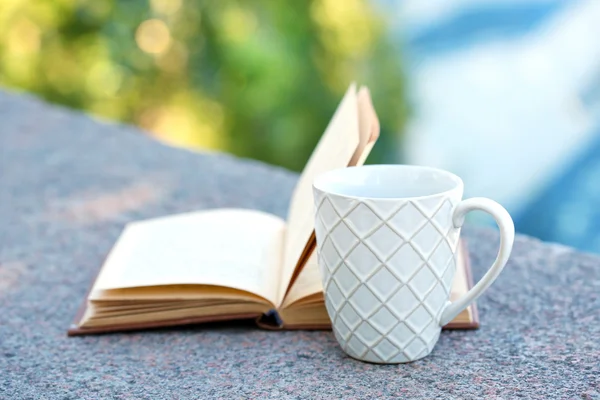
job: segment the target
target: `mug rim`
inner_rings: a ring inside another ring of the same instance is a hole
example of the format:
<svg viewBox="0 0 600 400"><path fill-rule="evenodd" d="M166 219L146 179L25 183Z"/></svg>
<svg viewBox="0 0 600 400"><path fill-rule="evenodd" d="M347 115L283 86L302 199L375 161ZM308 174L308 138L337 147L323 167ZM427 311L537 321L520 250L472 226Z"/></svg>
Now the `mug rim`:
<svg viewBox="0 0 600 400"><path fill-rule="evenodd" d="M367 200L388 201L426 199L427 198L447 195L459 189L464 189L464 184L461 178L457 175L449 171L440 168L425 166L406 164L370 164L372 165L353 166L338 168L330 170L320 174L314 179L312 185L314 189L323 193L332 194L341 197L359 200ZM347 194L332 190L326 189L323 187L326 183L325 181L336 175L349 170L360 170L370 169L374 170L381 169L395 169L429 171L438 173L444 176L455 184L449 189L422 196L406 196L384 197L364 196Z"/></svg>

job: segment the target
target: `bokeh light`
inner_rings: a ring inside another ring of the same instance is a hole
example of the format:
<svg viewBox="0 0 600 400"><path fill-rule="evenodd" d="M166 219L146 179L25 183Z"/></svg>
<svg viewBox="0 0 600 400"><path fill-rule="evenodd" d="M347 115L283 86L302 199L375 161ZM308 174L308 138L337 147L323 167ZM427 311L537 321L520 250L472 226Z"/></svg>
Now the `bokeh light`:
<svg viewBox="0 0 600 400"><path fill-rule="evenodd" d="M4 87L33 92L52 102L82 110L101 117L138 125L159 139L171 144L191 148L220 150L297 170L302 168L350 82L369 85L382 123L382 146L374 150L371 161L383 161L385 145L395 141L406 117L401 63L397 54L382 33L385 21L367 0L311 0L292 2L249 0L216 1L212 0L139 0L100 2L89 0L50 2L24 2L17 0L3 0L0 4L0 83Z"/></svg>
<svg viewBox="0 0 600 400"><path fill-rule="evenodd" d="M136 31L136 42L140 48L147 53L154 54L160 54L164 52L168 49L171 42L171 38L169 30L167 26L163 21L156 19L152 19L144 21L140 24Z"/></svg>

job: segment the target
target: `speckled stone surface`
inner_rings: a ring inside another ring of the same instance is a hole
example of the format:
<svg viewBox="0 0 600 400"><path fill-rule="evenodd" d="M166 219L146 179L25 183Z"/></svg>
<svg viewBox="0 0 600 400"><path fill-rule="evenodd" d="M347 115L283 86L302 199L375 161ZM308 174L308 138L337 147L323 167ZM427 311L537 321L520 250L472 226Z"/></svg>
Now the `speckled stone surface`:
<svg viewBox="0 0 600 400"><path fill-rule="evenodd" d="M133 128L96 121L78 113L56 108L29 97L0 92L0 398L88 399L294 398L600 398L600 258L519 236L512 258L501 277L478 302L481 319L480 330L444 332L431 356L408 365L381 366L362 363L348 358L338 347L330 332L273 332L257 330L252 324L236 323L68 339L65 332L103 258L127 221L205 208L228 206L256 208L284 215L295 175L279 169L218 154L201 154L162 146ZM495 255L498 237L493 230L465 229L476 279L481 276Z"/></svg>

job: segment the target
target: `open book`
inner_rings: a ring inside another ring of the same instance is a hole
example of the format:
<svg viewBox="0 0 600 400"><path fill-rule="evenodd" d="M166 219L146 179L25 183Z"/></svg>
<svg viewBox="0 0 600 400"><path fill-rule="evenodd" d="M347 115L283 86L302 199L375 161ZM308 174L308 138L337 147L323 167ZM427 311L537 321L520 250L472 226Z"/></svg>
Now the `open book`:
<svg viewBox="0 0 600 400"><path fill-rule="evenodd" d="M212 321L254 318L261 327L277 329L330 329L331 325L325 307L315 248L312 182L316 176L331 169L363 164L379 134L379 124L367 89L351 85L346 93L304 170L292 195L287 221L268 213L245 209L220 209L187 213L131 223L127 225L103 265L68 333L76 335L170 326ZM467 256L462 245L457 258L457 271L451 297L465 293L472 284ZM471 306L454 319L446 328L475 328L478 324L475 306Z"/></svg>

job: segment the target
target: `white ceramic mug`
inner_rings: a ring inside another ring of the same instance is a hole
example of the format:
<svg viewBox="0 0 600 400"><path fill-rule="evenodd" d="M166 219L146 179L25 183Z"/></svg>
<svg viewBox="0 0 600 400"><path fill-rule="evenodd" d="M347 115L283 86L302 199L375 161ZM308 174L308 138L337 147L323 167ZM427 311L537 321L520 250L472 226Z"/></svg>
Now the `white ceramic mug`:
<svg viewBox="0 0 600 400"><path fill-rule="evenodd" d="M489 199L477 198L462 200L463 182L457 175L435 168L399 165L372 165L334 170L318 176L313 185L315 202L315 227L320 268L327 311L332 321L335 337L345 352L354 358L375 363L399 363L417 360L429 354L438 340L442 328L485 291L497 277L507 262L514 240L514 224L504 207ZM473 210L482 210L494 217L500 229L500 248L497 258L487 273L470 291L454 302L449 301L451 287L456 268L456 254L460 232L466 213Z"/></svg>

